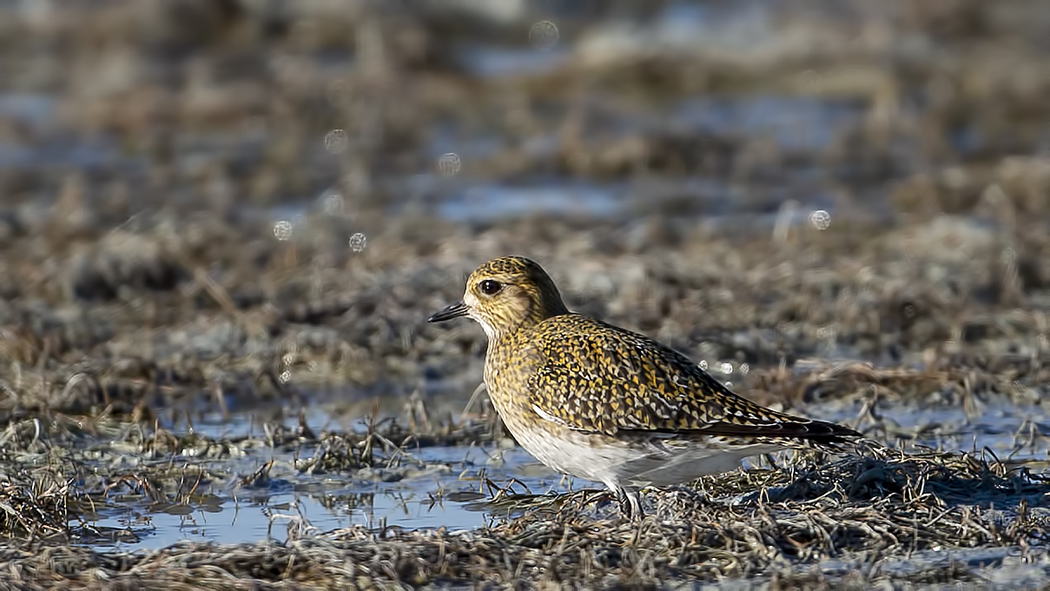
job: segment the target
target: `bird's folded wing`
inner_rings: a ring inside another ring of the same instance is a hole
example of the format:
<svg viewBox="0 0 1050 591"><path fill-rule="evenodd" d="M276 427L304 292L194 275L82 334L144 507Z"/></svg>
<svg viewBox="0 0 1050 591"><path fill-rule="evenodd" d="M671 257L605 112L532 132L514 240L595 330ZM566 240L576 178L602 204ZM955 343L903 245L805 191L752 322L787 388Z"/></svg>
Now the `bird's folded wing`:
<svg viewBox="0 0 1050 591"><path fill-rule="evenodd" d="M624 431L690 433L724 436L782 437L830 436L836 425L794 417L766 409L734 394L684 356L644 336L595 321L594 331L578 330L539 342L542 359L528 380L533 410L542 417L576 430L613 434Z"/></svg>

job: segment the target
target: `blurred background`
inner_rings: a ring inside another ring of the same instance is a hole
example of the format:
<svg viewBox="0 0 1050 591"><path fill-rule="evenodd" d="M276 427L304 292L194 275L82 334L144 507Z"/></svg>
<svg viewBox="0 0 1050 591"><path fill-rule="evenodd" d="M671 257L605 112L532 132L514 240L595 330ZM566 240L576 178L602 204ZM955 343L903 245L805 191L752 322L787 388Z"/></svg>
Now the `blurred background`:
<svg viewBox="0 0 1050 591"><path fill-rule="evenodd" d="M1050 3L1037 0L811 0L373 0L0 0L0 351L12 380L0 405L8 421L56 412L220 433L247 432L256 421L357 424L375 405L418 426L485 413L483 400L463 411L481 376L485 334L470 322L428 327L427 315L460 296L467 272L495 255L522 254L539 261L559 283L570 307L647 334L683 351L752 399L826 418L855 421L886 442L905 440L957 448L986 435L1008 453L1022 441L1045 460L1050 254Z"/></svg>
<svg viewBox="0 0 1050 591"><path fill-rule="evenodd" d="M709 331L773 330L784 343L739 354L731 343L715 353L761 364L816 350L892 362L985 331L986 315L999 307L1046 310L1050 275L1045 235L1050 182L1050 42L1047 4L1033 0L908 2L736 1L529 1L5 0L0 3L0 194L0 321L34 324L35 334L51 337L50 355L104 345L106 354L205 359L315 349L330 372L305 371L303 379L415 389L423 367L442 376L453 368L431 360L444 351L425 342L449 334L419 324L429 311L455 296L467 271L490 257L516 252L537 259L554 273L577 308L629 324L694 352ZM484 346L480 330L451 327L476 363ZM1043 348L1045 323L1041 316L1018 328ZM178 325L178 339L155 329Z"/></svg>

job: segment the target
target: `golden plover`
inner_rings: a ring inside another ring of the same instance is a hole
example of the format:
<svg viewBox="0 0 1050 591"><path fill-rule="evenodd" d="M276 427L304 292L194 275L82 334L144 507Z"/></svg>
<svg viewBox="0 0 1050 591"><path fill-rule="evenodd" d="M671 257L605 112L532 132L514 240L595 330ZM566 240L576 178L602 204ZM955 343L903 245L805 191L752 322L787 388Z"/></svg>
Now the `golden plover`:
<svg viewBox="0 0 1050 591"><path fill-rule="evenodd" d="M544 464L561 472L605 484L616 496L628 517L642 515L638 491L645 486L666 486L737 468L742 458L792 448L812 448L837 452L837 445L861 436L856 431L833 423L802 418L770 410L738 396L683 355L644 336L568 310L554 282L537 263L522 257L501 257L483 264L468 277L464 298L429 317L429 323L467 316L481 324L489 340L483 377L496 411L519 444Z"/></svg>

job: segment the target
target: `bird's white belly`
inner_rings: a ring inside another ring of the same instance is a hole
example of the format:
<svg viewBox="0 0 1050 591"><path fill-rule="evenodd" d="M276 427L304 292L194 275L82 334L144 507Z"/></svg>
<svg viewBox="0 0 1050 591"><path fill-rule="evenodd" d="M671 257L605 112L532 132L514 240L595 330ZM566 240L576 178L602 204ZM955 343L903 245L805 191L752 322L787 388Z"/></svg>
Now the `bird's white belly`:
<svg viewBox="0 0 1050 591"><path fill-rule="evenodd" d="M556 436L543 429L526 429L516 430L508 425L515 438L522 447L542 463L560 472L588 480L610 484L618 483L616 468L638 458L640 454L626 446L602 445L594 436L566 429Z"/></svg>
<svg viewBox="0 0 1050 591"><path fill-rule="evenodd" d="M555 428L556 434L547 429L519 429L520 425L507 424L521 446L542 463L560 472L615 487L666 486L690 481L704 475L726 472L736 469L743 458L782 450L781 446L767 445L725 446L691 443L679 446L647 445L638 442L630 443L606 436L579 432L563 428Z"/></svg>

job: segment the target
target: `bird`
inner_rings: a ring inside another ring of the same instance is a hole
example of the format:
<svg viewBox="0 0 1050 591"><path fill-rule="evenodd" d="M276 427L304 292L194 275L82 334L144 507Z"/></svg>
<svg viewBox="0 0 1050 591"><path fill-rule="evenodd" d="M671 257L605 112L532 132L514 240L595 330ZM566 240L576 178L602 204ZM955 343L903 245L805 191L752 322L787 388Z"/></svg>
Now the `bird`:
<svg viewBox="0 0 1050 591"><path fill-rule="evenodd" d="M469 275L462 300L447 306L429 317L431 324L468 316L480 324L488 339L483 378L494 407L516 442L544 465L564 474L604 484L620 505L621 514L632 520L644 516L639 492L646 487L665 487L693 481L701 476L733 471L744 458L789 449L812 449L835 454L862 435L852 429L830 422L808 419L769 409L738 395L684 355L648 337L583 314L569 312L553 279L537 262L521 256L505 256L485 262Z"/></svg>

